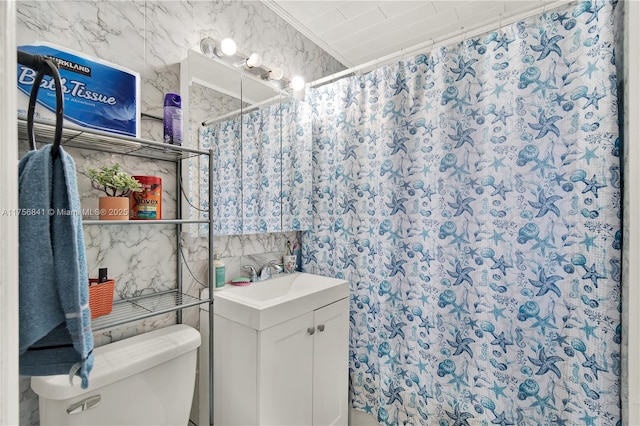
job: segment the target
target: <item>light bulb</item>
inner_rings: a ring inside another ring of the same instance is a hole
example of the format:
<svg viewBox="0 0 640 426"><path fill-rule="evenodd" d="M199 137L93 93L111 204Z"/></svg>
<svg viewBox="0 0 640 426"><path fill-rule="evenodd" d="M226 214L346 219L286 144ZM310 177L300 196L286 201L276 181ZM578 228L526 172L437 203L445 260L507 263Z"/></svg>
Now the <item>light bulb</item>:
<svg viewBox="0 0 640 426"><path fill-rule="evenodd" d="M262 63L262 59L260 55L256 53L252 53L246 61L246 66L249 68L260 67Z"/></svg>
<svg viewBox="0 0 640 426"><path fill-rule="evenodd" d="M296 76L292 78L291 83L291 88L296 91L303 89L305 85L305 82L303 78L299 76Z"/></svg>
<svg viewBox="0 0 640 426"><path fill-rule="evenodd" d="M277 81L283 78L283 72L281 68L274 68L270 70L268 74L268 78L271 80Z"/></svg>
<svg viewBox="0 0 640 426"><path fill-rule="evenodd" d="M235 42L230 38L224 38L220 43L220 50L224 55L231 56L235 54L236 52L237 47Z"/></svg>

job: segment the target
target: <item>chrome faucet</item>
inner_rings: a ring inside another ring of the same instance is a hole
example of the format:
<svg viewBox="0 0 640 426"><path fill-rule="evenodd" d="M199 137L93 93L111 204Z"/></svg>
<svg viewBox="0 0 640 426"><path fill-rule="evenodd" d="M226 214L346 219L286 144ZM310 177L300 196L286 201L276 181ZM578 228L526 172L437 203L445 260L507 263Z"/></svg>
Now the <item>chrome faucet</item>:
<svg viewBox="0 0 640 426"><path fill-rule="evenodd" d="M276 271L276 273L278 273L282 272L283 268L279 266L276 260L271 260L271 261L264 265L261 269L260 276L260 280L266 280L272 278L272 269Z"/></svg>
<svg viewBox="0 0 640 426"><path fill-rule="evenodd" d="M249 270L251 274L250 279L251 282L255 282L258 281L258 277L256 269L251 265L245 265L244 264L243 269Z"/></svg>

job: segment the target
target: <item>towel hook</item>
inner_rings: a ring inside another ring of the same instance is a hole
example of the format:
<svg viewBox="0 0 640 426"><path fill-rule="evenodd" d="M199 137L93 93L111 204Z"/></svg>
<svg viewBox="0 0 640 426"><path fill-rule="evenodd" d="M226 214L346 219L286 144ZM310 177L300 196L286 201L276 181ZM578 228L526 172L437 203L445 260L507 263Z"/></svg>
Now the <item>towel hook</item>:
<svg viewBox="0 0 640 426"><path fill-rule="evenodd" d="M18 51L18 62L33 69L37 72L31 89L27 117L27 131L31 150L36 150L34 123L35 109L38 92L41 83L45 75L52 75L55 85L56 105L55 115L56 121L52 153L54 158L58 155L62 137L64 109L64 100L62 90L61 78L56 65L52 59L39 55L33 55L22 51Z"/></svg>

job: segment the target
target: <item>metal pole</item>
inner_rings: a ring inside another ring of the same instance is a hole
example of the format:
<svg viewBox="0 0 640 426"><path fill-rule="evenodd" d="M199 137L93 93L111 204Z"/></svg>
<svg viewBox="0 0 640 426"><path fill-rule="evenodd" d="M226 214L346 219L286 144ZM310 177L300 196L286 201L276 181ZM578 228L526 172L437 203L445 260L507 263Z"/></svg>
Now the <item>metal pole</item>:
<svg viewBox="0 0 640 426"><path fill-rule="evenodd" d="M209 283L209 352L209 424L214 425L214 371L214 310L213 295L215 271L213 264L214 239L213 216L214 195L212 186L213 180L214 158L214 153L213 149L209 149L209 211L208 215L209 223L209 254L208 258L209 264L209 272L208 277Z"/></svg>
<svg viewBox="0 0 640 426"><path fill-rule="evenodd" d="M182 272L181 249L182 251L181 240L181 232L182 226L179 222L176 226L176 262L177 284L178 294L175 296L180 299L183 292ZM176 163L176 214L178 219L182 219L182 197L181 190L182 168L182 160L178 160ZM182 324L183 314L182 309L177 311L177 323ZM176 300L177 304L181 304L183 300Z"/></svg>

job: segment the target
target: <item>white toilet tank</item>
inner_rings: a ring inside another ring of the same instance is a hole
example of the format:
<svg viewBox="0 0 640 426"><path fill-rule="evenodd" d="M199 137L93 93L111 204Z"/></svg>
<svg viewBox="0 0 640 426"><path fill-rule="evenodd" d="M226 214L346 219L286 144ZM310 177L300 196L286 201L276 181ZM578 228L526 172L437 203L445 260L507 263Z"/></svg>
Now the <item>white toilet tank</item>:
<svg viewBox="0 0 640 426"><path fill-rule="evenodd" d="M174 325L99 347L94 350L95 362L90 376L88 389L81 389L79 377L74 378L74 383L71 387L67 375L32 377L31 386L39 396L40 421L42 425L187 425L193 396L196 367L196 355L201 339L199 332L193 328L185 325Z"/></svg>

